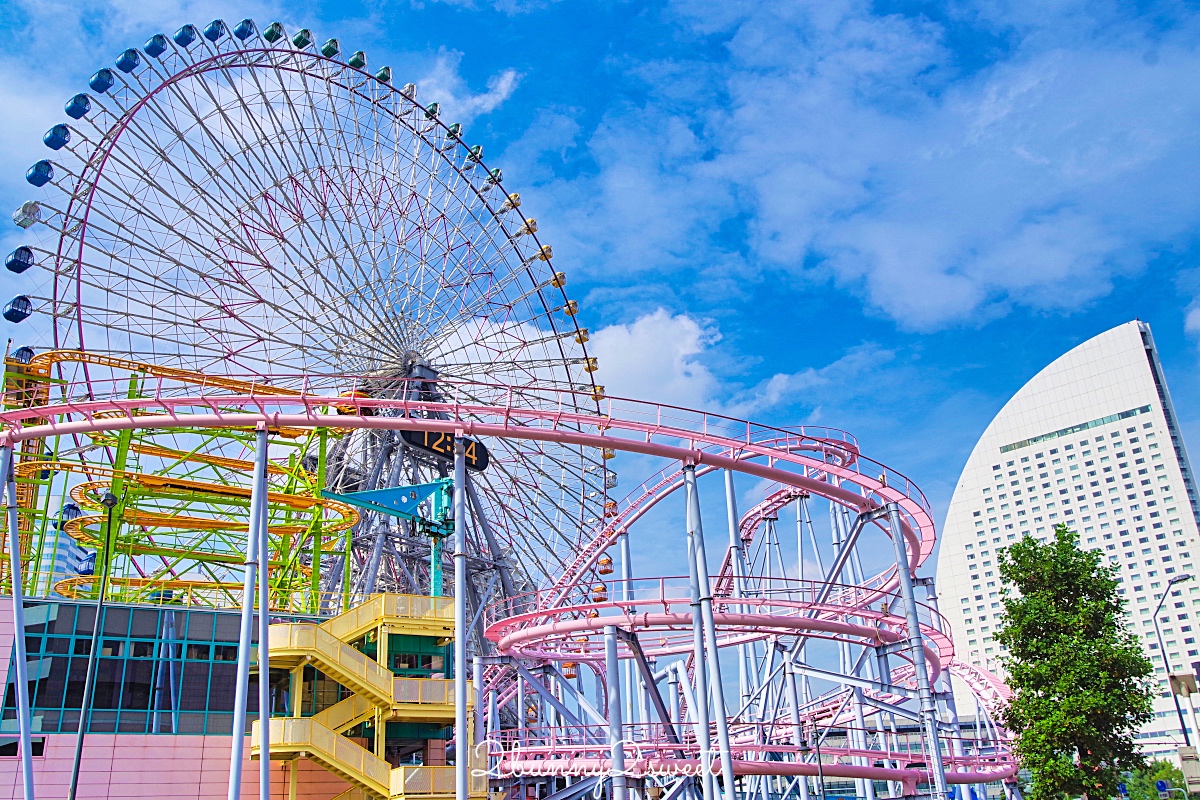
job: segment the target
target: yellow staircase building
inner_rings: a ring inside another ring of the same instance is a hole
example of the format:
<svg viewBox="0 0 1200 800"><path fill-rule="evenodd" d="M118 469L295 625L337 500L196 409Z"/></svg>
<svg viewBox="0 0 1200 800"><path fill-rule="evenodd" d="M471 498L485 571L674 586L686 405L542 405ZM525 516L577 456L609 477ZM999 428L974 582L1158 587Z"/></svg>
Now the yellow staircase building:
<svg viewBox="0 0 1200 800"><path fill-rule="evenodd" d="M393 765L379 754L385 750L387 723L429 723L444 726L454 725L453 679L434 677L402 677L364 651L374 648L376 653L388 654L390 636L420 637L444 644L453 639L453 598L380 594L338 616L320 623L271 624L268 655L271 668L291 670L295 686L298 672L309 666L352 693L310 716L302 716L298 693L293 692L291 715L270 720L270 759L279 760L306 758L352 784L337 800L452 800L455 795L455 766L438 765ZM484 799L487 794L486 759L476 756L470 731L465 735L470 797ZM344 734L369 723L376 739L365 743ZM260 758L259 722L253 722L251 757Z"/></svg>

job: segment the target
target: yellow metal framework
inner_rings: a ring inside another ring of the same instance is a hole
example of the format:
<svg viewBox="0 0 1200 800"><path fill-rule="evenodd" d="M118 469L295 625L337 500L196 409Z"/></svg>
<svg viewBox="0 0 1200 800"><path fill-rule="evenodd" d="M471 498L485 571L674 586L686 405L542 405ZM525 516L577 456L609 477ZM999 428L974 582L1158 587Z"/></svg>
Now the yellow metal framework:
<svg viewBox="0 0 1200 800"><path fill-rule="evenodd" d="M372 633L384 653L388 634L453 637L453 599L380 593L344 613L319 624L301 623L271 625L269 653L270 666L294 669L309 664L354 693L350 696L308 718L300 717L299 703L294 704L292 717L270 720L270 758L284 760L307 758L352 784L337 800L361 800L381 798L388 800L449 800L454 797L454 766L407 766L392 768L389 763L344 734L364 722L374 720L378 752L386 722L454 722L453 681L448 679L395 677L389 670L350 644ZM482 799L487 795L486 765L476 754L468 730L463 747L471 770L469 796ZM252 729L251 758L260 758L258 721Z"/></svg>

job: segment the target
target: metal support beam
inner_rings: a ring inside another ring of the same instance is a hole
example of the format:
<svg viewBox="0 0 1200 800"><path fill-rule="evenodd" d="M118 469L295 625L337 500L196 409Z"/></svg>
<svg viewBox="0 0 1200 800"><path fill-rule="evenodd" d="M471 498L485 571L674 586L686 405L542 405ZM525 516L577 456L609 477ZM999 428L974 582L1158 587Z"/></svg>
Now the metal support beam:
<svg viewBox="0 0 1200 800"><path fill-rule="evenodd" d="M260 746L260 781L259 794L260 800L270 800L270 719L269 644L270 606L269 567L270 561L268 527L269 518L268 487L265 465L268 451L267 431L261 428L257 432L257 451L262 454L263 471L252 491L259 493L262 498L258 505L258 527L260 566L258 573L258 601L259 629L258 658ZM258 464L256 459L255 474L258 478Z"/></svg>
<svg viewBox="0 0 1200 800"><path fill-rule="evenodd" d="M628 800L626 778L624 772L623 727L621 715L621 708L619 664L617 649L617 630L615 626L605 626L604 631L605 642L608 721L608 741L610 749L613 800Z"/></svg>
<svg viewBox="0 0 1200 800"><path fill-rule="evenodd" d="M702 520L694 466L685 466L684 471L688 492L688 534L694 545L692 551L695 562L695 572L699 580L701 613L711 670L712 694L715 706L713 715L717 730L719 755L721 763L725 800L738 800L729 738L728 723L718 646L712 608L712 593L705 550Z"/></svg>
<svg viewBox="0 0 1200 800"><path fill-rule="evenodd" d="M267 500L262 488L266 481L266 464L267 460L266 431L264 427L257 431L257 445L249 511L243 593L239 635L237 670L228 790L228 800L240 800L246 729L251 642L253 627L261 538L259 530L263 517L261 507Z"/></svg>
<svg viewBox="0 0 1200 800"><path fill-rule="evenodd" d="M453 502L454 524L454 614L455 618L454 639L454 673L456 745L455 772L456 800L469 800L469 776L468 765L469 739L467 704L467 630L466 607L467 595L466 496L465 445L462 437L456 436L454 444L454 471Z"/></svg>
<svg viewBox="0 0 1200 800"><path fill-rule="evenodd" d="M516 592L511 576L511 572L506 559L496 540L490 524L484 513L482 504L472 478L468 474L467 479L467 490L475 518L486 540L500 578L505 597L513 597Z"/></svg>
<svg viewBox="0 0 1200 800"><path fill-rule="evenodd" d="M17 490L13 471L14 450L11 444L0 448L0 479L4 480L7 490L7 545L9 553L11 596L14 631L14 667L16 684L19 749L24 797L28 800L34 800L34 782L31 745L31 714L28 688L29 682L25 637L23 575L20 558ZM94 625L99 628L101 621L98 617ZM82 710L80 724L85 724Z"/></svg>
<svg viewBox="0 0 1200 800"><path fill-rule="evenodd" d="M911 660L914 666L930 764L934 786L934 794L945 798L947 787L938 733L938 717L936 703L933 696L924 649L924 640L920 627L910 566L902 524L900 506L893 502L886 505L889 523L889 530L894 544L897 572L905 605Z"/></svg>
<svg viewBox="0 0 1200 800"><path fill-rule="evenodd" d="M799 711L800 707L800 702L796 678L796 670L794 666L785 662L785 679L788 696L789 711L792 718L792 726L793 746L802 747L805 741L802 722ZM798 776L801 800L809 800L809 791L808 780L806 776ZM802 761L802 754L797 752L797 761Z"/></svg>
<svg viewBox="0 0 1200 800"><path fill-rule="evenodd" d="M538 669L543 672L556 678L562 691L580 704L581 709L600 725L606 724L606 720L588 700L581 690L568 679L551 663L547 663Z"/></svg>
<svg viewBox="0 0 1200 800"><path fill-rule="evenodd" d="M522 680L530 686L571 725L577 726L586 731L586 726L531 672L522 665L514 658L510 662ZM589 705L584 708L594 715L599 725L607 724L605 718ZM522 717L521 726L525 727L525 722ZM520 714L524 715L523 707Z"/></svg>
<svg viewBox="0 0 1200 800"><path fill-rule="evenodd" d="M664 728L668 739L671 743L680 744L681 740L673 724L670 712L665 703L658 689L653 672L636 635L622 629L618 629L617 635L626 642L634 656L644 684L654 707ZM677 751L677 757L681 759L685 758L683 751Z"/></svg>
<svg viewBox="0 0 1200 800"><path fill-rule="evenodd" d="M474 719L474 742L479 743L484 741L486 737L484 727L484 696L483 665L482 658L478 655L473 658L473 689L475 701L474 706L475 710Z"/></svg>
<svg viewBox="0 0 1200 800"><path fill-rule="evenodd" d="M708 698L709 694L707 671L708 662L704 650L702 614L702 592L695 550L696 538L693 534L694 529L692 497L695 493L695 483L694 467L685 466L684 473L687 490L686 507L686 521L693 637L692 665L696 684L694 704L689 696L688 708L694 708L697 738L703 772L701 781L704 800L714 800L713 777L708 763L711 747Z"/></svg>

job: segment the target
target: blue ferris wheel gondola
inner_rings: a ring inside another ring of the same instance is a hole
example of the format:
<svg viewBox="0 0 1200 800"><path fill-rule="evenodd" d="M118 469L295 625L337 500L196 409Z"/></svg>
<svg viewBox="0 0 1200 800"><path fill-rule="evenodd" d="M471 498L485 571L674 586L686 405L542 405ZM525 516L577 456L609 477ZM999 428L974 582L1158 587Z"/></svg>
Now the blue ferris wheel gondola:
<svg viewBox="0 0 1200 800"><path fill-rule="evenodd" d="M139 51L134 48L129 48L122 52L118 57L115 62L118 69L126 73L130 73L140 65L141 59Z"/></svg>
<svg viewBox="0 0 1200 800"><path fill-rule="evenodd" d="M40 160L30 167L26 174L27 182L36 187L42 187L54 179L54 170L51 162L47 160Z"/></svg>
<svg viewBox="0 0 1200 800"><path fill-rule="evenodd" d="M9 360L24 365L29 364L35 354L34 349L28 346L22 346L8 355Z"/></svg>
<svg viewBox="0 0 1200 800"><path fill-rule="evenodd" d="M48 147L55 150L59 150L70 142L71 136L69 127L64 124L57 124L50 129L43 137L43 143Z"/></svg>
<svg viewBox="0 0 1200 800"><path fill-rule="evenodd" d="M115 83L115 77L110 69L106 68L102 68L95 73L89 81L89 87L94 91L100 94L107 93Z"/></svg>
<svg viewBox="0 0 1200 800"><path fill-rule="evenodd" d="M167 38L162 34L155 34L146 42L143 48L144 52L151 58L158 58L165 53L168 47Z"/></svg>
<svg viewBox="0 0 1200 800"><path fill-rule="evenodd" d="M2 313L3 318L10 322L15 323L19 323L25 320L32 314L33 308L33 304L29 297L23 295L19 295L10 301L5 307Z"/></svg>
<svg viewBox="0 0 1200 800"><path fill-rule="evenodd" d="M256 28L253 20L247 18L238 23L233 30L233 34L239 41L244 41L254 35Z"/></svg>
<svg viewBox="0 0 1200 800"><path fill-rule="evenodd" d="M32 249L27 246L20 246L13 251L6 257L5 266L9 271L18 274L22 273L35 264L35 258Z"/></svg>
<svg viewBox="0 0 1200 800"><path fill-rule="evenodd" d="M178 29L172 37L176 44L187 49L197 39L198 35L195 25L187 24Z"/></svg>
<svg viewBox="0 0 1200 800"><path fill-rule="evenodd" d="M87 94L81 93L74 96L65 104L64 109L65 113L70 117L79 120L91 111L91 101Z"/></svg>
<svg viewBox="0 0 1200 800"><path fill-rule="evenodd" d="M210 41L215 42L225 35L226 29L225 23L220 19L215 19L204 29L204 37Z"/></svg>

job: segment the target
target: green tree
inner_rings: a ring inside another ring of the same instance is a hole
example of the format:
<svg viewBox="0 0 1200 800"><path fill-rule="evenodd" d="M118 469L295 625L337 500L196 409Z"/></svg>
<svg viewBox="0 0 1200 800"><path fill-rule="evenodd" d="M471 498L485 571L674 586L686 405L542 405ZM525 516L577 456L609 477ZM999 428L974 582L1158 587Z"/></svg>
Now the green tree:
<svg viewBox="0 0 1200 800"><path fill-rule="evenodd" d="M1174 763L1164 760L1156 760L1147 763L1145 767L1132 773L1126 782L1130 800L1159 800L1155 782L1161 779L1167 781L1172 787L1185 789L1186 785L1181 771ZM1178 792L1171 792L1172 800L1178 800L1181 796Z"/></svg>
<svg viewBox="0 0 1200 800"><path fill-rule="evenodd" d="M1133 635L1125 629L1121 620L1123 602L1118 595L1115 569L1102 564L1099 552L1080 550L1076 533L1058 524L1052 541L1043 544L1029 535L999 553L999 572L1004 581L1004 614L996 640L1008 650L1001 660L1013 695L1000 714L1006 728L1016 736L1016 754L1032 775L1030 800L1086 795L1096 799L1115 796L1119 772L1141 769L1145 760L1134 748L1134 731L1152 718L1150 679L1153 669Z"/></svg>

